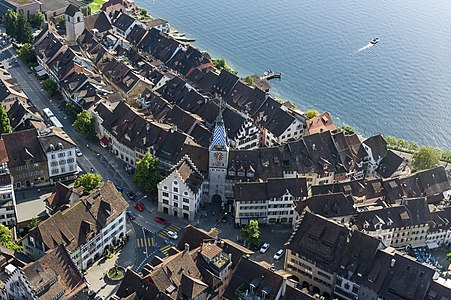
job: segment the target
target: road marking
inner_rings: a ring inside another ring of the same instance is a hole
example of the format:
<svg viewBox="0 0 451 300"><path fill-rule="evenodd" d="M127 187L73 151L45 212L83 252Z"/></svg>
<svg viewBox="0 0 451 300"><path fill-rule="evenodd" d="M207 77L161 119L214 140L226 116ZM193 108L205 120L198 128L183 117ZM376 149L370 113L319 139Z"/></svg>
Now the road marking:
<svg viewBox="0 0 451 300"><path fill-rule="evenodd" d="M139 249L141 247L140 244L140 239L137 239L137 244Z"/></svg>
<svg viewBox="0 0 451 300"><path fill-rule="evenodd" d="M169 245L167 245L163 247L159 250L167 257L168 256L168 252L170 247L172 246Z"/></svg>
<svg viewBox="0 0 451 300"><path fill-rule="evenodd" d="M149 246L151 246L151 242L149 236L147 239L147 246L151 247Z"/></svg>
<svg viewBox="0 0 451 300"><path fill-rule="evenodd" d="M153 246L155 246L155 239L153 236L151 239L152 243L150 244Z"/></svg>

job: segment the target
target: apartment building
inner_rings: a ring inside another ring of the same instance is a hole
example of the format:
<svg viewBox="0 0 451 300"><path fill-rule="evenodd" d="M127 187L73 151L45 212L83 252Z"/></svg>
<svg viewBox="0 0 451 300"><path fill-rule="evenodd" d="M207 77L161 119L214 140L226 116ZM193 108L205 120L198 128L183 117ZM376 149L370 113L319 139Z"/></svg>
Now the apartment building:
<svg viewBox="0 0 451 300"><path fill-rule="evenodd" d="M101 187L94 190L88 195L81 197L79 201L64 210L57 212L29 232L22 241L23 250L26 255L33 259L38 259L43 256L46 252L59 246L62 244L69 253L71 258L80 270L85 270L100 258L106 248L117 241L126 234L126 211L128 204L122 196L117 190L113 183L107 182Z"/></svg>
<svg viewBox="0 0 451 300"><path fill-rule="evenodd" d="M278 223L292 224L295 220L295 203L308 195L307 187L305 178L275 178L269 179L265 182L237 182L234 188L235 223L240 224L246 224L251 220L257 220L261 223L267 223L271 224Z"/></svg>

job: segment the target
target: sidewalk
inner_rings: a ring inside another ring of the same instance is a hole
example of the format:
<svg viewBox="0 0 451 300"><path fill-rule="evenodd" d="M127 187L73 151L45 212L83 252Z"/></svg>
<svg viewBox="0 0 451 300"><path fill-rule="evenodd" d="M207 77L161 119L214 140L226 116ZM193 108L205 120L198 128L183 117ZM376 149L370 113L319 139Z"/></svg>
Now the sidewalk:
<svg viewBox="0 0 451 300"><path fill-rule="evenodd" d="M136 252L135 233L131 224L127 221L127 227L129 239L123 248L110 259L101 259L88 269L85 277L89 281L90 285L89 289L93 291L104 299L110 299L116 292L119 286L120 282L108 284L105 277L106 272L117 264L117 265L125 268L134 266L136 262Z"/></svg>

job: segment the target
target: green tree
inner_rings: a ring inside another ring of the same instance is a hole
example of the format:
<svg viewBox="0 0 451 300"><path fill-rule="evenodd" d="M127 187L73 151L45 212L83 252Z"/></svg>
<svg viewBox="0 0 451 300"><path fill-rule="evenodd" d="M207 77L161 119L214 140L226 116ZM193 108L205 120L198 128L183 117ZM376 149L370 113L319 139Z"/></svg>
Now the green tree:
<svg viewBox="0 0 451 300"><path fill-rule="evenodd" d="M65 18L64 16L60 16L56 18L55 21L56 25L61 28L65 28Z"/></svg>
<svg viewBox="0 0 451 300"><path fill-rule="evenodd" d="M87 173L79 176L76 180L74 185L76 188L82 186L89 192L93 190L103 183L102 180L101 176L99 174Z"/></svg>
<svg viewBox="0 0 451 300"><path fill-rule="evenodd" d="M36 28L40 28L45 21L45 17L43 13L39 11L36 14L32 15L29 17L29 21L32 26L32 27Z"/></svg>
<svg viewBox="0 0 451 300"><path fill-rule="evenodd" d="M227 63L224 59L212 59L212 62L215 68L220 71L221 70L223 69L230 72L234 74L237 74L237 71L233 70Z"/></svg>
<svg viewBox="0 0 451 300"><path fill-rule="evenodd" d="M387 136L385 139L387 143L388 147L393 148L397 148L397 139L395 137L391 136Z"/></svg>
<svg viewBox="0 0 451 300"><path fill-rule="evenodd" d="M261 234L259 228L259 224L258 220L250 220L249 223L244 226L241 231L242 237L243 239L253 245L258 245L259 242L261 238Z"/></svg>
<svg viewBox="0 0 451 300"><path fill-rule="evenodd" d="M48 78L42 82L42 86L43 88L49 95L51 97L55 96L58 92L58 87L56 83L52 79Z"/></svg>
<svg viewBox="0 0 451 300"><path fill-rule="evenodd" d="M0 224L0 245L11 250L16 251L20 251L22 247L16 243L12 240L12 234L10 229L4 225L2 224Z"/></svg>
<svg viewBox="0 0 451 300"><path fill-rule="evenodd" d="M71 102L69 102L65 105L64 109L66 113L71 120L75 120L78 114L82 111L80 107Z"/></svg>
<svg viewBox="0 0 451 300"><path fill-rule="evenodd" d="M27 21L24 25L24 31L22 35L18 36L18 39L20 43L32 43L33 41L32 27L30 23L28 22Z"/></svg>
<svg viewBox="0 0 451 300"><path fill-rule="evenodd" d="M252 76L248 75L248 76L244 78L244 82L248 85L252 87L255 86L254 80Z"/></svg>
<svg viewBox="0 0 451 300"><path fill-rule="evenodd" d="M428 146L422 146L418 151L414 153L412 159L412 163L414 167L416 170L420 170L429 169L437 166L438 165L440 160L441 154L439 149L433 149L432 147Z"/></svg>
<svg viewBox="0 0 451 300"><path fill-rule="evenodd" d="M31 66L37 64L36 56L34 51L30 43L25 43L18 51L18 55L26 64Z"/></svg>
<svg viewBox="0 0 451 300"><path fill-rule="evenodd" d="M40 224L41 220L39 218L35 217L31 219L29 224L27 225L27 229L30 230L36 227Z"/></svg>
<svg viewBox="0 0 451 300"><path fill-rule="evenodd" d="M15 38L16 34L17 18L17 14L16 12L12 10L8 10L5 15L4 18L4 24L6 33L11 37Z"/></svg>
<svg viewBox="0 0 451 300"><path fill-rule="evenodd" d="M451 261L451 251L449 254L448 252L446 259L449 261Z"/></svg>
<svg viewBox="0 0 451 300"><path fill-rule="evenodd" d="M355 130L352 126L348 125L343 125L339 127L344 131L345 134L350 135L355 134Z"/></svg>
<svg viewBox="0 0 451 300"><path fill-rule="evenodd" d="M86 110L84 110L77 114L75 122L71 125L75 128L75 130L86 137L91 137L95 136L95 129L94 120L90 115L90 113Z"/></svg>
<svg viewBox="0 0 451 300"><path fill-rule="evenodd" d="M9 133L13 132L12 131L12 129L10 125L10 120L8 116L3 107L3 106L0 105L0 134Z"/></svg>
<svg viewBox="0 0 451 300"><path fill-rule="evenodd" d="M316 110L312 109L310 110L308 110L305 114L305 116L309 119L311 119L317 116L320 113Z"/></svg>
<svg viewBox="0 0 451 300"><path fill-rule="evenodd" d="M143 158L136 163L136 168L134 174L134 182L139 186L143 188L148 192L151 192L155 190L158 182L160 181L160 173L158 168L159 166L159 159L148 152L144 156Z"/></svg>
<svg viewBox="0 0 451 300"><path fill-rule="evenodd" d="M419 149L419 145L415 142L414 143L413 141L408 144L408 149L412 151L417 151Z"/></svg>
<svg viewBox="0 0 451 300"><path fill-rule="evenodd" d="M444 151L443 151L441 155L441 159L447 162L451 162L451 150L446 150Z"/></svg>

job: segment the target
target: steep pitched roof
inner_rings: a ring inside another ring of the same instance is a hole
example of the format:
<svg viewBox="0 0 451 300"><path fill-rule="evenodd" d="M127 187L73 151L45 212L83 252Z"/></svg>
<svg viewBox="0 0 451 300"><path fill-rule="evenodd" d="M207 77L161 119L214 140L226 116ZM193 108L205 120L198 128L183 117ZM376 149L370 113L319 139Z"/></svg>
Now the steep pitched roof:
<svg viewBox="0 0 451 300"><path fill-rule="evenodd" d="M73 17L74 17L77 12L80 12L79 8L71 3L67 6L67 7L65 11L65 14L70 16Z"/></svg>
<svg viewBox="0 0 451 300"><path fill-rule="evenodd" d="M178 173L186 185L196 194L201 187L204 179L202 175L187 155L175 166L174 165L174 170Z"/></svg>
<svg viewBox="0 0 451 300"><path fill-rule="evenodd" d="M228 299L238 299L246 293L246 290L250 291L250 284L255 285L254 291L255 295L262 296L262 291L266 291L267 295L265 299L271 300L276 299L283 284L284 280L282 276L256 262L249 259L241 259L225 291L224 296ZM241 286L244 290L239 290Z"/></svg>
<svg viewBox="0 0 451 300"><path fill-rule="evenodd" d="M101 187L93 191L87 196L81 198L80 201L63 211L59 211L41 223L27 234L33 237L38 241L42 241L47 249L53 249L60 245L64 245L71 252L88 241L103 228L123 212L128 206L128 204L117 190L112 182L107 182Z"/></svg>
<svg viewBox="0 0 451 300"><path fill-rule="evenodd" d="M84 18L85 26L85 28L91 31L95 29L100 33L102 33L112 29L112 27L109 19L104 11L100 11L99 13L95 14L93 14Z"/></svg>
<svg viewBox="0 0 451 300"><path fill-rule="evenodd" d="M52 299L62 292L68 298L73 297L80 293L83 289L87 288L87 286L82 275L63 246L59 246L48 252L42 257L36 261L24 267L22 270L30 286L40 299Z"/></svg>
<svg viewBox="0 0 451 300"><path fill-rule="evenodd" d="M5 143L5 146L7 150L9 159L9 167L13 168L14 167L20 166L25 164L25 161L31 160L36 163L41 162L45 162L47 159L45 154L40 145L38 138L38 134L36 129L28 129L30 130L25 130L8 134L3 134L2 137Z"/></svg>
<svg viewBox="0 0 451 300"><path fill-rule="evenodd" d="M303 201L298 201L296 210L300 213L307 208L312 212L323 216L329 218L333 217L348 216L355 214L357 212L354 206L354 203L352 197L346 196L342 193L337 193L335 194L329 194L317 195L309 198Z"/></svg>

